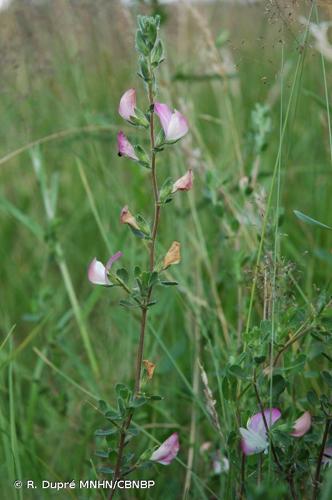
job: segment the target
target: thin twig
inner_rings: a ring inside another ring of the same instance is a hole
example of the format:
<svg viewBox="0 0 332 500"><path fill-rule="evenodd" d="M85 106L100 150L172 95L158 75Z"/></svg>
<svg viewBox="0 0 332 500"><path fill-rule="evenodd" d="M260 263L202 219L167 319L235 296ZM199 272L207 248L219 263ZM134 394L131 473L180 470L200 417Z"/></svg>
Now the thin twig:
<svg viewBox="0 0 332 500"><path fill-rule="evenodd" d="M319 454L317 461L316 470L314 480L314 484L313 491L312 500L316 500L318 498L320 479L320 474L322 462L323 457L329 432L330 424L330 420L328 417L325 424L325 428L322 441Z"/></svg>

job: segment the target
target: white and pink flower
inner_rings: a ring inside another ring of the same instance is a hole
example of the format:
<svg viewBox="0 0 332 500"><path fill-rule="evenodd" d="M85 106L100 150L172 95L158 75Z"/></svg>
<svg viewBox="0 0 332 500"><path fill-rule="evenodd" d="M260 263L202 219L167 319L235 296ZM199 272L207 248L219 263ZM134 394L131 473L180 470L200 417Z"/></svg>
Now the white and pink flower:
<svg viewBox="0 0 332 500"><path fill-rule="evenodd" d="M250 418L247 423L247 428L240 427L240 433L242 437L241 442L241 446L242 450L245 455L251 455L263 452L266 452L269 444L269 440L267 434L262 412L259 412ZM264 414L267 427L270 428L281 416L280 410L276 408L273 408L264 410Z"/></svg>
<svg viewBox="0 0 332 500"><path fill-rule="evenodd" d="M132 88L128 90L122 95L122 96L120 100L118 111L121 117L128 121L131 121L131 117L135 117L136 101L136 90Z"/></svg>
<svg viewBox="0 0 332 500"><path fill-rule="evenodd" d="M172 461L177 455L179 450L179 443L178 434L179 433L175 432L167 439L162 443L160 447L155 450L152 454L150 458L151 461L157 462L163 465L169 465Z"/></svg>
<svg viewBox="0 0 332 500"><path fill-rule="evenodd" d="M157 115L158 116L165 135L166 142L175 142L182 138L188 131L188 124L187 120L180 112L176 110L172 111L167 105L162 103L156 102L154 106L154 110Z"/></svg>
<svg viewBox="0 0 332 500"><path fill-rule="evenodd" d="M118 152L119 156L122 156L127 157L135 161L138 161L138 158L135 152L135 150L133 146L122 131L121 130L118 134L117 138L118 146Z"/></svg>
<svg viewBox="0 0 332 500"><path fill-rule="evenodd" d="M88 270L88 277L89 281L93 284L107 286L111 286L112 284L108 276L108 272L112 266L114 262L120 258L123 254L120 251L110 257L105 267L103 263L94 258L90 264Z"/></svg>

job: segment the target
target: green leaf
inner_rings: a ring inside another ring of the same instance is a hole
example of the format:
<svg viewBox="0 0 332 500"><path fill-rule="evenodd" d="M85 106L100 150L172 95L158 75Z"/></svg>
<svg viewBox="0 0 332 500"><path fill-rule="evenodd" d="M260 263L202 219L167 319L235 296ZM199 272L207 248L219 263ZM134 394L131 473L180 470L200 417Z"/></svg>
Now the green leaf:
<svg viewBox="0 0 332 500"><path fill-rule="evenodd" d="M234 376L237 378L244 379L246 378L246 375L243 369L238 365L233 365L229 367L229 372Z"/></svg>
<svg viewBox="0 0 332 500"><path fill-rule="evenodd" d="M160 284L164 286L177 286L178 284L178 282L176 281L160 281Z"/></svg>
<svg viewBox="0 0 332 500"><path fill-rule="evenodd" d="M222 383L222 391L225 398L227 400L233 401L236 400L237 386L237 381L235 377L231 375L230 376L224 377Z"/></svg>
<svg viewBox="0 0 332 500"><path fill-rule="evenodd" d="M278 374L273 376L272 381L272 395L274 400L277 400L282 392L286 389L286 383L285 379L280 375Z"/></svg>
<svg viewBox="0 0 332 500"><path fill-rule="evenodd" d="M114 470L111 468L106 466L102 466L97 468L98 472L104 474L114 474Z"/></svg>
<svg viewBox="0 0 332 500"><path fill-rule="evenodd" d="M173 186L173 181L171 178L167 178L169 179L166 179L161 188L159 194L159 202L162 203L166 203L169 199L171 195Z"/></svg>
<svg viewBox="0 0 332 500"><path fill-rule="evenodd" d="M325 382L328 386L332 388L332 375L330 373L326 371L322 371L321 374Z"/></svg>
<svg viewBox="0 0 332 500"><path fill-rule="evenodd" d="M140 58L139 61L139 75L144 81L149 82L151 81L151 77L148 65L145 59L146 58Z"/></svg>
<svg viewBox="0 0 332 500"><path fill-rule="evenodd" d="M127 284L129 281L129 276L128 272L125 268L121 268L116 271L116 275L125 283Z"/></svg>
<svg viewBox="0 0 332 500"><path fill-rule="evenodd" d="M332 230L332 227L331 227L312 218L297 210L294 210L293 212L298 219L307 224L312 225L319 227L323 229Z"/></svg>
<svg viewBox="0 0 332 500"><path fill-rule="evenodd" d="M24 213L4 197L0 196L0 210L6 212L14 218L28 229L42 242L44 237L44 232L42 227L31 218Z"/></svg>
<svg viewBox="0 0 332 500"><path fill-rule="evenodd" d="M95 455L101 458L108 458L109 453L107 452L109 451L97 450L95 453Z"/></svg>
<svg viewBox="0 0 332 500"><path fill-rule="evenodd" d="M114 434L118 432L116 428L112 427L114 428L102 429L97 429L95 432L95 436L101 437L108 436Z"/></svg>
<svg viewBox="0 0 332 500"><path fill-rule="evenodd" d="M151 230L150 226L143 216L139 214L136 215L136 220L140 230L143 234L145 236L149 238L150 238L151 234Z"/></svg>
<svg viewBox="0 0 332 500"><path fill-rule="evenodd" d="M164 49L163 44L161 40L158 40L153 49L151 55L151 60L153 67L158 67L164 60Z"/></svg>
<svg viewBox="0 0 332 500"><path fill-rule="evenodd" d="M137 51L143 55L145 56L149 55L150 51L150 50L147 44L141 31L137 29L135 41Z"/></svg>
<svg viewBox="0 0 332 500"><path fill-rule="evenodd" d="M150 274L148 286L151 287L158 283L159 279L159 275L157 271L154 271Z"/></svg>
<svg viewBox="0 0 332 500"><path fill-rule="evenodd" d="M136 408L141 406L145 404L146 404L147 400L146 398L142 396L143 397L136 397L132 398L129 404L129 408Z"/></svg>
<svg viewBox="0 0 332 500"><path fill-rule="evenodd" d="M109 410L105 413L105 417L110 420L113 421L117 421L121 420L121 417L119 413L113 410Z"/></svg>
<svg viewBox="0 0 332 500"><path fill-rule="evenodd" d="M122 299L119 301L119 305L126 308L135 308L139 307L139 304L135 302L131 302L131 301L126 299Z"/></svg>
<svg viewBox="0 0 332 500"><path fill-rule="evenodd" d="M99 400L98 403L100 410L104 413L106 412L108 407L107 404L104 400Z"/></svg>

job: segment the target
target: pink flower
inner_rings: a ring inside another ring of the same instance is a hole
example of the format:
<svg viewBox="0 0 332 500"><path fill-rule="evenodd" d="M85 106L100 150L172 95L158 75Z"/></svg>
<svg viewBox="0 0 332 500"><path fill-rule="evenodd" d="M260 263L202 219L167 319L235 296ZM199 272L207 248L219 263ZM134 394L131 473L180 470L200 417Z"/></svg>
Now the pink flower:
<svg viewBox="0 0 332 500"><path fill-rule="evenodd" d="M174 193L178 191L188 191L192 188L193 184L193 173L191 169L189 169L186 173L186 174L179 178L173 185L172 189L172 193Z"/></svg>
<svg viewBox="0 0 332 500"><path fill-rule="evenodd" d="M88 278L90 282L97 285L101 285L108 286L112 285L108 277L108 272L114 262L122 256L122 252L118 252L110 257L105 267L101 262L94 258L90 264L88 270Z"/></svg>
<svg viewBox="0 0 332 500"><path fill-rule="evenodd" d="M158 116L165 134L165 138L167 142L174 142L182 138L188 131L188 124L186 119L181 113L176 110L175 109L173 113L167 105L162 103L156 102L154 106L154 111Z"/></svg>
<svg viewBox="0 0 332 500"><path fill-rule="evenodd" d="M240 433L242 437L241 442L241 446L242 450L245 455L250 455L263 452L266 452L269 443L263 419L263 414L260 412L249 418L246 429L240 427ZM264 414L268 429L281 417L281 413L279 409L274 408L270 409L264 410Z"/></svg>
<svg viewBox="0 0 332 500"><path fill-rule="evenodd" d="M331 466L332 462L332 447L330 446L329 446L324 449L322 460L322 464L325 466Z"/></svg>
<svg viewBox="0 0 332 500"><path fill-rule="evenodd" d="M169 465L173 459L177 456L179 449L179 444L178 433L176 432L163 442L159 448L154 451L150 458L151 461L154 461L164 465Z"/></svg>
<svg viewBox="0 0 332 500"><path fill-rule="evenodd" d="M290 436L297 437L301 437L308 432L311 427L311 415L307 410L305 413L294 422L293 431Z"/></svg>
<svg viewBox="0 0 332 500"><path fill-rule="evenodd" d="M119 156L124 156L136 161L138 161L138 158L135 152L134 148L125 135L121 130L118 134L117 138L118 144L118 152Z"/></svg>
<svg viewBox="0 0 332 500"><path fill-rule="evenodd" d="M122 96L120 100L118 111L121 117L128 121L130 121L131 116L135 116L136 100L136 93L135 89L131 88L131 89L127 90Z"/></svg>

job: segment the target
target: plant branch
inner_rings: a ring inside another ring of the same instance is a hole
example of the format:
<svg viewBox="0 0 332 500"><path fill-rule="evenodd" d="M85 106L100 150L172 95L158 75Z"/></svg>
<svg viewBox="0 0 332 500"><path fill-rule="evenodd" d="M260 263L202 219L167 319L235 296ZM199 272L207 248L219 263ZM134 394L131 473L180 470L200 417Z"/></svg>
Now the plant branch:
<svg viewBox="0 0 332 500"><path fill-rule="evenodd" d="M319 488L320 474L323 456L324 454L324 449L325 449L328 436L330 427L330 420L328 417L326 420L325 428L321 445L319 455L317 461L316 470L314 480L314 486L313 491L312 500L316 500L318 498Z"/></svg>
<svg viewBox="0 0 332 500"><path fill-rule="evenodd" d="M151 239L149 259L149 264L150 272L153 272L155 264L155 250L160 214L160 209L158 189L156 169L155 135L154 128L154 101L153 97L152 84L149 82L148 91L148 95L150 110L150 123L149 127L150 135L151 159L151 178L154 201L154 216ZM141 372L144 349L144 345L148 307L152 294L153 286L149 286L145 301L141 306L142 315L141 315L139 343L136 358L136 365L134 389L135 398L140 393L141 385ZM115 481L121 478L121 466L125 444L126 434L133 417L133 410L131 410L123 424L120 434L118 445L118 455L114 475ZM115 490L112 490L109 498L111 500L115 494ZM123 282L118 279L119 284L126 289Z"/></svg>

